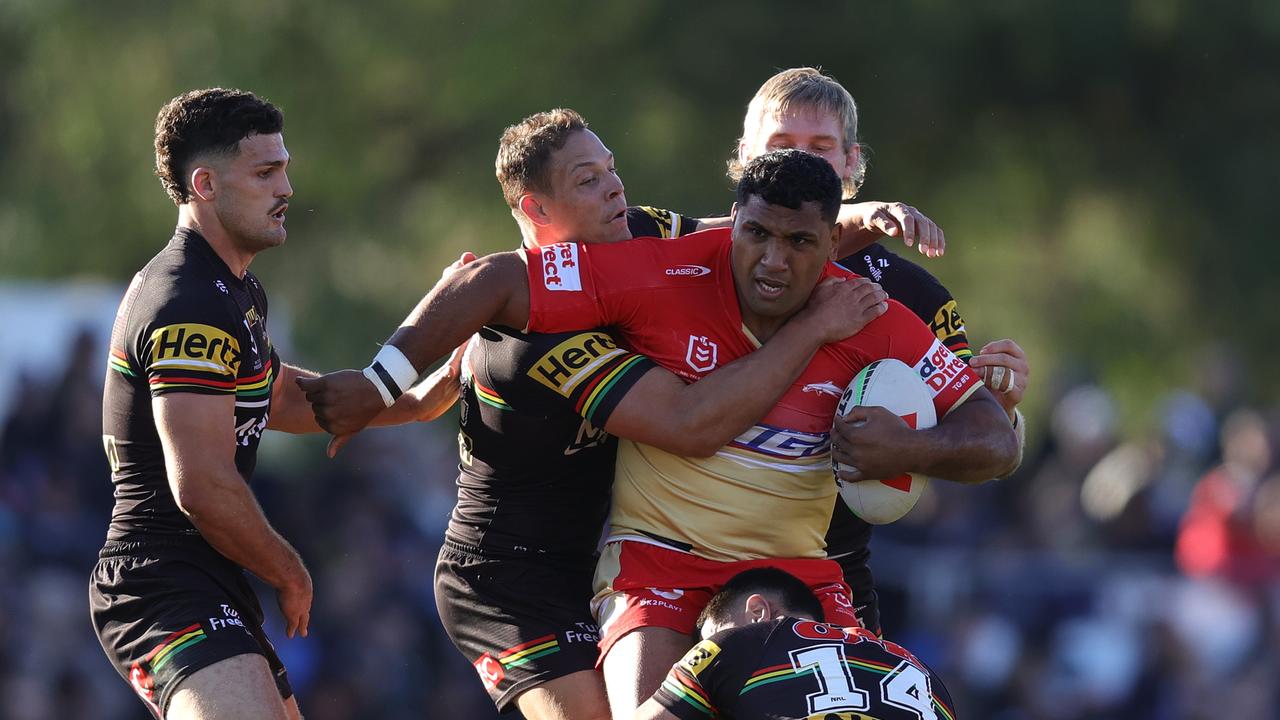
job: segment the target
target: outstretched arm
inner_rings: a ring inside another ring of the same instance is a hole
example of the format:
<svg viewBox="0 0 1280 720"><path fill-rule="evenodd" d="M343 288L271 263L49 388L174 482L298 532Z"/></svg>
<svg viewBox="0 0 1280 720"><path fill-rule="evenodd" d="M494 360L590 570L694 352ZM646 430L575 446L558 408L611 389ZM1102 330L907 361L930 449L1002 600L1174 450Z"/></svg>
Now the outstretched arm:
<svg viewBox="0 0 1280 720"><path fill-rule="evenodd" d="M394 384L402 393L411 386L422 370L460 345L487 323L525 328L529 315L529 286L523 253L507 252L488 256L466 265L445 277L423 298L387 343L410 364L408 381L401 373L402 388L389 374L383 380L385 387ZM336 436L351 434L365 427L387 407L377 386L360 371L345 370L312 379L301 378L296 381L311 403L319 426Z"/></svg>

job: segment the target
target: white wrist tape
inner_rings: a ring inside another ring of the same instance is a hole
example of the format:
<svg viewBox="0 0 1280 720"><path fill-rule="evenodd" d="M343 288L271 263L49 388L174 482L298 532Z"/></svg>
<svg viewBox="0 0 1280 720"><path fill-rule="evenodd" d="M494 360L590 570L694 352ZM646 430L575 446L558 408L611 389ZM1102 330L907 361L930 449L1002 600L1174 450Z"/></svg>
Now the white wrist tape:
<svg viewBox="0 0 1280 720"><path fill-rule="evenodd" d="M382 346L371 364L361 372L373 384L380 394L385 405L389 407L418 380L419 374L404 354L395 345L387 344Z"/></svg>
<svg viewBox="0 0 1280 720"><path fill-rule="evenodd" d="M1026 423L1025 418L1019 409L1015 408L1015 417L1013 421L1013 425L1019 444L1017 462L1009 474L1013 473L1021 466L1024 456L1026 441Z"/></svg>

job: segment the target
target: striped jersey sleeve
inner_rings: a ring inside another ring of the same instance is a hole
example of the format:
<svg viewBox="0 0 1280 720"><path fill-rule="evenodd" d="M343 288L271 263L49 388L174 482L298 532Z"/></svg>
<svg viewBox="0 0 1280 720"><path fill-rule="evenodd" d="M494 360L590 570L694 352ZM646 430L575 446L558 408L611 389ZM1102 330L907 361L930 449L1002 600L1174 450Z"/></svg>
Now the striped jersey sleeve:
<svg viewBox="0 0 1280 720"><path fill-rule="evenodd" d="M698 220L670 210L646 206L632 206L627 209L628 225L633 237L657 237L667 239L679 237L697 231L699 224Z"/></svg>
<svg viewBox="0 0 1280 720"><path fill-rule="evenodd" d="M715 705L707 688L703 683L704 678L714 675L722 647L711 640L703 640L693 647L680 661L673 665L660 687L653 697L665 709L682 720L702 720L720 717L720 711Z"/></svg>
<svg viewBox="0 0 1280 720"><path fill-rule="evenodd" d="M244 394L248 396L269 392L275 364L269 359L251 376L241 377L242 337L234 317L224 303L213 297L197 302L183 302L189 299L180 295L142 326L134 339L134 357L130 358L118 348L112 348L111 363L127 364L137 369L146 380L152 397L174 392L206 394Z"/></svg>
<svg viewBox="0 0 1280 720"><path fill-rule="evenodd" d="M508 398L515 407L540 406L549 401L557 403L569 402L576 413L598 428L603 428L621 400L638 380L655 365L650 359L621 347L607 330L589 330L584 332L527 336L534 352L525 352L520 370L528 382L514 383L507 388Z"/></svg>

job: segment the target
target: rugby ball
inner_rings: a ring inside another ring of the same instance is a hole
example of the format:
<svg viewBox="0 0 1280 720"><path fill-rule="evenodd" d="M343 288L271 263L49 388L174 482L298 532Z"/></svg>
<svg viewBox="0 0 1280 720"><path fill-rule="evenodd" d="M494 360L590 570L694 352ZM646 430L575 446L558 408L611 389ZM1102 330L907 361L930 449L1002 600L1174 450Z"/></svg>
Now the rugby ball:
<svg viewBox="0 0 1280 720"><path fill-rule="evenodd" d="M871 363L858 373L843 393L836 410L837 416L845 416L854 406L881 406L899 416L910 426L916 429L933 427L937 420L932 394L917 371L897 359L882 359ZM928 476L908 473L894 478L848 482L836 478L842 500L858 517L871 524L883 524L896 521L913 508L928 483ZM853 469L842 463L836 463L833 455L833 466L836 471Z"/></svg>

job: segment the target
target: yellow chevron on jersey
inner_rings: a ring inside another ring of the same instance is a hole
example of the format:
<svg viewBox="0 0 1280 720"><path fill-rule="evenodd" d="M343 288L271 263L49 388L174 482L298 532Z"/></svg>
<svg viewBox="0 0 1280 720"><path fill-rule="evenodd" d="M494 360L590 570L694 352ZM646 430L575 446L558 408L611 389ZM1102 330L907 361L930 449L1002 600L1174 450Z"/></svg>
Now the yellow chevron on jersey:
<svg viewBox="0 0 1280 720"><path fill-rule="evenodd" d="M637 209L651 217L659 228L661 238L671 238L680 236L682 218L679 214L669 210L656 208L651 206L637 206Z"/></svg>

